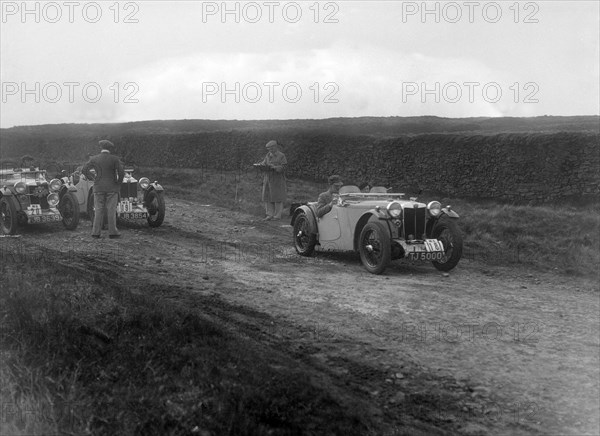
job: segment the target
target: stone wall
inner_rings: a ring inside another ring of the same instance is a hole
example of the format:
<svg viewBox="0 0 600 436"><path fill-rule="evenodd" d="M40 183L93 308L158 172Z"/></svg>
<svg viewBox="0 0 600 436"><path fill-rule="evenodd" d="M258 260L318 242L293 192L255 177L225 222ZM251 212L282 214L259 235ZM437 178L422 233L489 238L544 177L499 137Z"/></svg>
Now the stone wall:
<svg viewBox="0 0 600 436"><path fill-rule="evenodd" d="M599 135L591 133L569 133L547 134L538 133L534 134L507 134L471 136L436 134L385 139L351 138L341 142L335 138L314 138L309 142L298 140L287 154L291 162L289 172L323 180L328 174L338 173L347 180L368 181L400 189L407 187L416 187L449 195L497 198L540 202L568 197L600 197L600 157Z"/></svg>
<svg viewBox="0 0 600 436"><path fill-rule="evenodd" d="M126 160L142 166L151 166L228 169L246 168L263 157L266 151L264 145L270 139L278 139L289 161L288 172L289 176L324 181L331 173L339 174L348 182L368 181L402 190L418 188L451 196L496 198L507 200L540 202L565 198L600 198L600 156L599 135L594 132L531 133L513 133L485 135L434 133L385 138L370 136L348 136L291 132L258 129L250 131L239 130L185 133L142 133L108 136L119 148L119 152ZM43 138L3 134L1 144L2 157L27 154L57 160L84 161L90 152L97 152L97 138L90 136Z"/></svg>

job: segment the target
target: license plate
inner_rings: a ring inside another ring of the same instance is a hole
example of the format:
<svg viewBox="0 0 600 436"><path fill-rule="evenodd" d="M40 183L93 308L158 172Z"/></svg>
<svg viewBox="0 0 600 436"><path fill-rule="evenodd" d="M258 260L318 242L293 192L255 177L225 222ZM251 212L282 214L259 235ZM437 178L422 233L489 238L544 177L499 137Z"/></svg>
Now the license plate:
<svg viewBox="0 0 600 436"><path fill-rule="evenodd" d="M149 216L147 212L126 212L124 213L120 213L119 216L120 217L124 219L145 219Z"/></svg>
<svg viewBox="0 0 600 436"><path fill-rule="evenodd" d="M431 261L442 260L444 257L444 252L429 252L422 251L418 252L409 252L407 257L411 260Z"/></svg>
<svg viewBox="0 0 600 436"><path fill-rule="evenodd" d="M28 221L28 222L33 223L38 223L53 222L60 221L62 217L58 214L53 214L51 215L35 215L29 216Z"/></svg>

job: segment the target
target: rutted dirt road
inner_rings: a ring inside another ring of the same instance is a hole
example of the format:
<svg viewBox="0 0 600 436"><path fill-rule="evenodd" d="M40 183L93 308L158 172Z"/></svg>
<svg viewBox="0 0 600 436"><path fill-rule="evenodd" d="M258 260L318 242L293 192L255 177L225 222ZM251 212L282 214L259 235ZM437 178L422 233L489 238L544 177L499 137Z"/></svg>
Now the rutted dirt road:
<svg viewBox="0 0 600 436"><path fill-rule="evenodd" d="M120 283L145 281L168 291L166 298L178 299L178 294L212 296L225 303L221 310L207 307L208 313L240 334L265 342L291 355L345 395L367 400L374 407L364 412L378 417L388 434L446 432L472 434L599 434L599 293L594 282L527 270L521 267L505 268L465 259L446 277L428 264L394 263L381 277L368 274L353 254L318 253L309 259L298 256L291 245L291 228L288 221L262 222L244 213L179 199L167 198L167 217L162 227L153 229L135 223L122 228L123 239L92 241L89 222L83 218L76 232L68 232L58 225L34 226L20 230L21 238L3 238L4 247L40 245L67 255L75 268L86 269L94 259L101 259L105 268L89 274L112 274ZM227 311L228 305L249 310Z"/></svg>

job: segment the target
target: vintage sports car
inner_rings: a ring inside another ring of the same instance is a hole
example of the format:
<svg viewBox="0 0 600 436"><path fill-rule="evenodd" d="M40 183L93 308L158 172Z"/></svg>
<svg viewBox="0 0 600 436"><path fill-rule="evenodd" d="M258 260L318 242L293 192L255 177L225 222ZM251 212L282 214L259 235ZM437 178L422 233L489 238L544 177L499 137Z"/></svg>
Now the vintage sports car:
<svg viewBox="0 0 600 436"><path fill-rule="evenodd" d="M420 261L431 261L438 270L448 271L455 267L461 258L463 245L461 233L456 223L458 216L449 206L444 207L437 201L432 201L427 204L417 202L415 198L405 199L402 193L388 193L385 187L373 187L369 193L361 193L357 186L343 186L330 212L317 219L316 202L297 207L292 216L293 240L296 251L301 255L310 256L318 244L322 250L358 251L364 267L370 272L376 274L382 273L392 259L406 259Z"/></svg>
<svg viewBox="0 0 600 436"><path fill-rule="evenodd" d="M2 233L6 235L12 235L16 233L18 225L44 223L61 221L65 227L70 230L77 228L79 220L79 210L77 206L76 187L64 184L60 179L52 179L49 183L46 177L46 171L35 167L14 168L5 164L0 171L0 225Z"/></svg>
<svg viewBox="0 0 600 436"><path fill-rule="evenodd" d="M126 168L124 178L120 189L117 207L117 219L130 220L146 219L148 223L151 227L158 227L163 223L165 215L164 188L156 181L151 183L148 178L143 177L138 180L133 177L133 168ZM76 188L76 192L80 211L87 213L88 217L93 221L94 213L94 208L93 187L94 181L87 178L79 171L74 172L69 178Z"/></svg>

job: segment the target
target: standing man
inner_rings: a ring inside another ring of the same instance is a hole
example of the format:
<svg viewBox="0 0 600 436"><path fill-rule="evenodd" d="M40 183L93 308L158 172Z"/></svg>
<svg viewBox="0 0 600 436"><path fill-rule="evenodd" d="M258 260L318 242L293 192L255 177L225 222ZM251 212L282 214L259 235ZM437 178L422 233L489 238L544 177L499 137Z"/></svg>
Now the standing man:
<svg viewBox="0 0 600 436"><path fill-rule="evenodd" d="M114 144L107 140L102 140L98 142L102 149L100 154L92 157L82 168L82 172L86 177L91 178L90 169L94 168L96 172L93 189L95 213L92 233L92 237L99 239L105 214L107 214L108 222L109 238L118 238L121 236L116 227L116 211L119 189L124 177L124 169L118 157L114 155L115 149Z"/></svg>
<svg viewBox="0 0 600 436"><path fill-rule="evenodd" d="M338 194L340 189L343 185L342 178L338 175L331 175L328 179L329 189L319 195L317 204L316 209L317 217L319 218L331 211L333 204L337 197L333 194Z"/></svg>
<svg viewBox="0 0 600 436"><path fill-rule="evenodd" d="M283 204L286 198L286 186L285 169L287 162L285 155L278 149L278 145L275 140L271 140L266 145L268 152L266 156L259 165L264 168L265 173L263 180L262 200L265 204L266 216L263 220L277 220L281 219Z"/></svg>

